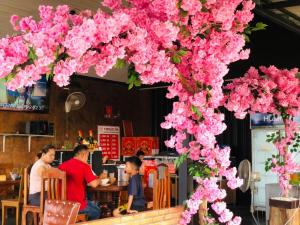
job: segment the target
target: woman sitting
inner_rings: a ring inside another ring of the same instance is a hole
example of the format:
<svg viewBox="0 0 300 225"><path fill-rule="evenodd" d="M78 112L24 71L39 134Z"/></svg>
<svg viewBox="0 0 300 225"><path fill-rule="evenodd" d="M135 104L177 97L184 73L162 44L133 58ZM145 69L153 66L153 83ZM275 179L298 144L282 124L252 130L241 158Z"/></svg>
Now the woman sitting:
<svg viewBox="0 0 300 225"><path fill-rule="evenodd" d="M50 145L45 145L41 151L41 157L34 164L31 169L30 174L29 198L28 198L30 206L31 205L40 206L41 182L43 172L47 169L51 167L50 164L54 161L55 157L55 150L54 146Z"/></svg>

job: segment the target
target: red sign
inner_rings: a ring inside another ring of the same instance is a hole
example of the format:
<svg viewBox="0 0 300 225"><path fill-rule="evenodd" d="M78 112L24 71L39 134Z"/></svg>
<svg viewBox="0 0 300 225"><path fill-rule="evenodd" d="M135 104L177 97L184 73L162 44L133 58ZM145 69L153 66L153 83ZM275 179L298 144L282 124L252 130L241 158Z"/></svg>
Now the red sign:
<svg viewBox="0 0 300 225"><path fill-rule="evenodd" d="M122 140L122 155L125 156L130 156L135 155L138 150L142 150L145 154L145 155L150 156L155 154L159 147L159 138L157 137L123 137Z"/></svg>
<svg viewBox="0 0 300 225"><path fill-rule="evenodd" d="M119 160L120 156L120 128L117 126L98 126L98 143L102 150L102 156L108 156L109 159L114 160Z"/></svg>

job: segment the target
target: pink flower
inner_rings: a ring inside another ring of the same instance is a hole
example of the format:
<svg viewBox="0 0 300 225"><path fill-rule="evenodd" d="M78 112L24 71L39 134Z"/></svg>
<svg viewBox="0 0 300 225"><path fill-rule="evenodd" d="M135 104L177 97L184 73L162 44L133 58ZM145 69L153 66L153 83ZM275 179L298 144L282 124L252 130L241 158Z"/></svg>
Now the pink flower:
<svg viewBox="0 0 300 225"><path fill-rule="evenodd" d="M54 70L54 79L53 79L56 84L61 87L69 84L69 79L71 75L75 72L76 66L77 64L75 60L67 60L65 61L59 61L55 67Z"/></svg>
<svg viewBox="0 0 300 225"><path fill-rule="evenodd" d="M19 30L19 26L16 25L16 23L19 19L20 18L16 15L13 15L12 17L11 15L10 22L16 32L17 31Z"/></svg>
<svg viewBox="0 0 300 225"><path fill-rule="evenodd" d="M231 220L233 216L233 213L227 209L225 209L220 215L219 220L221 223L225 223Z"/></svg>
<svg viewBox="0 0 300 225"><path fill-rule="evenodd" d="M224 202L217 202L213 204L211 205L213 206L211 206L214 211L218 214L220 215L226 208L226 203Z"/></svg>

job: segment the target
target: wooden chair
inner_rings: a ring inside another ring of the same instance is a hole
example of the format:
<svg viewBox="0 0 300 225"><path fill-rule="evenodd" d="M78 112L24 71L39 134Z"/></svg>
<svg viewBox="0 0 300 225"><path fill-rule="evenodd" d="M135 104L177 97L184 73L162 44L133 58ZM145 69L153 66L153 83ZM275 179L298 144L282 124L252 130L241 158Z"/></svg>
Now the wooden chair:
<svg viewBox="0 0 300 225"><path fill-rule="evenodd" d="M40 213L40 207L31 205L28 204L29 185L29 181L28 168L25 168L24 171L23 179L24 183L24 194L23 192L24 198L23 202L22 219L22 225L26 225L26 217L28 213L32 213L33 215L33 221L34 225L37 225L38 223L38 216Z"/></svg>
<svg viewBox="0 0 300 225"><path fill-rule="evenodd" d="M47 200L66 200L66 173L58 169L54 168L51 168L47 170L42 174L42 181L41 190L45 190L41 193L41 198L40 202L45 202L45 193L47 197ZM76 222L83 222L87 221L87 216L84 214L78 214L80 215L76 215ZM44 208L44 204L41 204L41 207L40 220L42 224Z"/></svg>
<svg viewBox="0 0 300 225"><path fill-rule="evenodd" d="M77 216L80 208L80 204L75 202L56 200L46 200L45 203L44 212L43 225L65 225L74 224L76 221Z"/></svg>
<svg viewBox="0 0 300 225"><path fill-rule="evenodd" d="M153 193L153 208L154 210L158 209L169 208L170 206L170 185L171 187L170 180L170 176L168 168L169 167L165 164L160 164L157 166L157 170L153 172L154 174Z"/></svg>
<svg viewBox="0 0 300 225"><path fill-rule="evenodd" d="M43 221L43 215L44 209L45 199L50 200L66 200L66 173L56 168L50 168L46 170L45 170L42 175L41 193L40 200L41 204L40 205L40 224L43 224L42 219Z"/></svg>
<svg viewBox="0 0 300 225"><path fill-rule="evenodd" d="M21 179L21 181L20 181L18 197L17 199L11 199L3 200L1 201L2 205L2 225L5 225L6 221L7 213L7 208L16 208L16 225L19 225L19 220L20 210L22 201L23 183L24 177L22 174Z"/></svg>

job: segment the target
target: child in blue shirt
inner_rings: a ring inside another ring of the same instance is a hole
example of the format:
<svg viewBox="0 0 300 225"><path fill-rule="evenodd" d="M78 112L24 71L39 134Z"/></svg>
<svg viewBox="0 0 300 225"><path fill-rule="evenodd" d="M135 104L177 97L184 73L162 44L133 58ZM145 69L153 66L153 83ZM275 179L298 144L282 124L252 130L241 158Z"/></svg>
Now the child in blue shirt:
<svg viewBox="0 0 300 225"><path fill-rule="evenodd" d="M127 204L120 207L113 212L114 216L119 216L120 214L124 214L129 213L127 214L135 213L146 210L146 199L145 201L143 186L141 177L139 173L139 169L142 164L141 160L138 157L134 156L132 157L127 158L126 163L125 171L130 177L128 187L128 200Z"/></svg>

